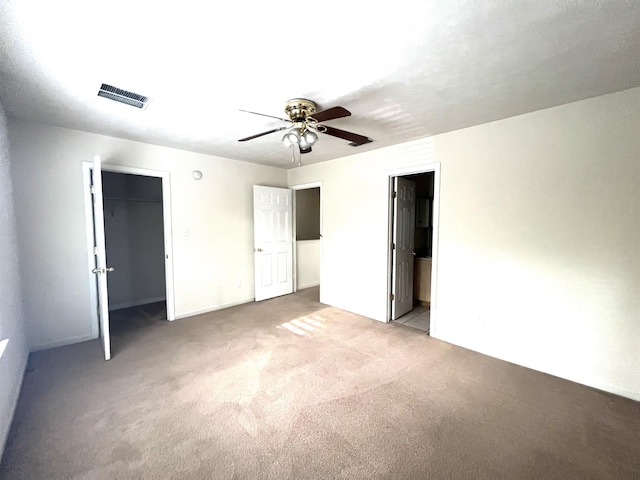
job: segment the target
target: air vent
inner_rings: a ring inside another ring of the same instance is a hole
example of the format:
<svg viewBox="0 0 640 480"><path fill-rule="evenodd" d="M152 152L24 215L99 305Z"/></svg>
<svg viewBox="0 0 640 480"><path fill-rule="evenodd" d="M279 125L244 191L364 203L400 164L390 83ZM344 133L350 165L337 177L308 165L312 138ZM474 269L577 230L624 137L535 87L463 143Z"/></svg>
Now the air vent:
<svg viewBox="0 0 640 480"><path fill-rule="evenodd" d="M144 108L149 101L149 98L145 96L131 92L103 83L100 88L98 95L99 96L139 108Z"/></svg>

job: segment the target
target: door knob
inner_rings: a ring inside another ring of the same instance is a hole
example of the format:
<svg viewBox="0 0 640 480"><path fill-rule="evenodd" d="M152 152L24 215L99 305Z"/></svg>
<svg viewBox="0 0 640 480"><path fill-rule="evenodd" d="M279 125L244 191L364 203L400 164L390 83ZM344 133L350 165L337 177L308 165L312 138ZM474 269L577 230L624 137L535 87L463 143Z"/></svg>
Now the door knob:
<svg viewBox="0 0 640 480"><path fill-rule="evenodd" d="M257 247L256 252L262 252L264 251L260 248L258 248Z"/></svg>

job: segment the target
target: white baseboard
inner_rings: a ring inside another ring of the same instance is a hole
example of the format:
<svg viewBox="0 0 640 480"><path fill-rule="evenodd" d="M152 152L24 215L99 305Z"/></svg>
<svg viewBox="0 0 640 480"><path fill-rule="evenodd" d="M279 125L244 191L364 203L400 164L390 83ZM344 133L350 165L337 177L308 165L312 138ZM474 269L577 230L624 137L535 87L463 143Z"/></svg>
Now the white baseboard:
<svg viewBox="0 0 640 480"><path fill-rule="evenodd" d="M194 311L179 314L175 316L175 319L181 319L193 316L211 312L228 308L248 303L254 302L256 298L252 298L246 299L239 301L225 304L210 308Z"/></svg>
<svg viewBox="0 0 640 480"><path fill-rule="evenodd" d="M433 338L463 348L506 362L536 371L582 385L640 402L640 392L630 390L626 388L606 382L601 379L593 379L586 383L584 378L574 378L570 376L561 375L549 369L539 369L536 365L529 363L519 362L512 358L502 355L496 355L495 352L480 347L476 344L472 344L457 337L446 336L437 336L431 335Z"/></svg>
<svg viewBox="0 0 640 480"><path fill-rule="evenodd" d="M72 337L65 339L39 345L35 345L30 348L30 352L34 352L68 345L82 342L92 340L98 338L97 336L87 335Z"/></svg>
<svg viewBox="0 0 640 480"><path fill-rule="evenodd" d="M166 301L166 296L150 298L145 299L137 300L128 302L118 303L120 304L109 305L109 311L132 307L147 304L154 303L162 301Z"/></svg>
<svg viewBox="0 0 640 480"><path fill-rule="evenodd" d="M6 446L6 442L9 434L17 406L23 383L26 370L28 363L29 354L27 353L24 357L20 370L22 373L20 380L17 386L13 392L13 398L11 402L10 410L7 416L10 420L6 432L0 432L0 461Z"/></svg>
<svg viewBox="0 0 640 480"><path fill-rule="evenodd" d="M320 282L316 282L312 283L306 284L301 284L297 285L297 290L302 290L308 288L315 287L320 285Z"/></svg>

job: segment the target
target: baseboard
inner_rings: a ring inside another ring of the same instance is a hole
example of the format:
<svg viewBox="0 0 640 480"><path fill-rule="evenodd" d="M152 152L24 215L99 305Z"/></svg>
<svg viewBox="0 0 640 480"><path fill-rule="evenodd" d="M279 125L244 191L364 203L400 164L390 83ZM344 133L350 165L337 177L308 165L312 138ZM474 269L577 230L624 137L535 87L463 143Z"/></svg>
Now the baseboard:
<svg viewBox="0 0 640 480"><path fill-rule="evenodd" d="M166 301L166 296L150 298L145 299L137 300L128 302L118 303L120 304L109 305L109 311L111 311L126 308L158 302L162 301Z"/></svg>
<svg viewBox="0 0 640 480"><path fill-rule="evenodd" d="M302 290L308 288L315 287L320 285L320 282L316 282L312 283L306 284L301 284L297 285L297 290Z"/></svg>
<svg viewBox="0 0 640 480"><path fill-rule="evenodd" d="M12 400L8 418L10 418L6 432L0 432L0 462L2 458L8 437L10 432L21 391L28 363L29 355L28 351L24 358L20 369L22 373L20 380L14 392L14 397Z"/></svg>
<svg viewBox="0 0 640 480"><path fill-rule="evenodd" d="M35 352L64 346L68 345L82 342L96 339L98 337L90 335L84 335L82 336L73 337L49 343L32 346L30 349L30 352Z"/></svg>
<svg viewBox="0 0 640 480"><path fill-rule="evenodd" d="M431 332L430 336L438 340L503 361L515 365L558 378L573 383L614 395L627 398L634 401L640 402L640 392L632 390L605 382L600 379L593 381L585 382L584 379L578 379L567 376L545 369L541 369L532 364L520 362L502 355L497 355L493 352L488 351L480 348L476 345L471 345L457 338L452 338L445 336L435 335Z"/></svg>
<svg viewBox="0 0 640 480"><path fill-rule="evenodd" d="M251 298L235 302L225 304L210 308L184 313L175 316L175 320L194 316L224 309L248 303L251 303L255 301L255 298Z"/></svg>

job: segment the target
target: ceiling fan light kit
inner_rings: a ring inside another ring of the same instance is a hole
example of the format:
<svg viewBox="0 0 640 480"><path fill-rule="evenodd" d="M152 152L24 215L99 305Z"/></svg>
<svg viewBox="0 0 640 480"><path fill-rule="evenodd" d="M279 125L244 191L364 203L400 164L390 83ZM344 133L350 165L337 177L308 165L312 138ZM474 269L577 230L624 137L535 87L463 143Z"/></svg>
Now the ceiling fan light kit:
<svg viewBox="0 0 640 480"><path fill-rule="evenodd" d="M310 125L305 127L293 127L283 136L282 141L287 148L297 144L302 148L311 147L318 139L318 135L312 131Z"/></svg>
<svg viewBox="0 0 640 480"><path fill-rule="evenodd" d="M303 134L301 138L301 146L309 145L310 146L314 144L318 139L318 135L316 133L309 129L307 129Z"/></svg>
<svg viewBox="0 0 640 480"><path fill-rule="evenodd" d="M326 126L320 123L334 119L346 117L352 114L343 107L334 107L318 112L317 106L312 100L297 98L286 102L284 111L289 118L287 119L245 110L240 110L244 112L273 118L290 123L290 126L277 128L237 140L241 142L251 140L278 131L287 130L282 139L282 143L293 150L297 144L300 155L312 151L312 147L318 140L317 132L322 133L349 141L349 146L359 146L374 141L368 137Z"/></svg>
<svg viewBox="0 0 640 480"><path fill-rule="evenodd" d="M286 133L285 134L282 139L283 144L287 147L289 147L296 144L300 144L301 136L299 132L296 128L293 128Z"/></svg>

